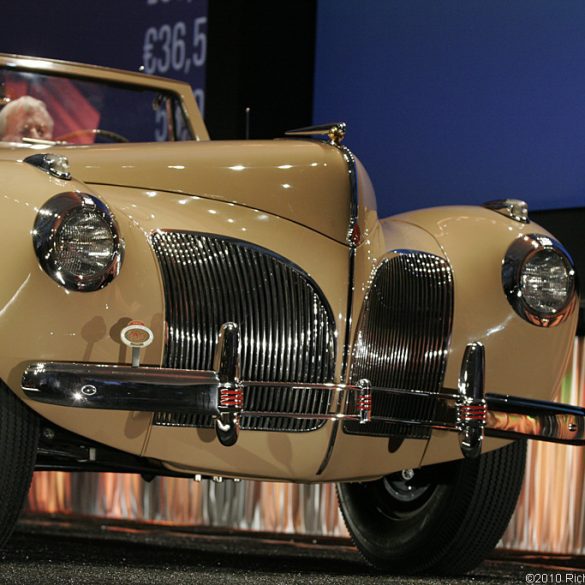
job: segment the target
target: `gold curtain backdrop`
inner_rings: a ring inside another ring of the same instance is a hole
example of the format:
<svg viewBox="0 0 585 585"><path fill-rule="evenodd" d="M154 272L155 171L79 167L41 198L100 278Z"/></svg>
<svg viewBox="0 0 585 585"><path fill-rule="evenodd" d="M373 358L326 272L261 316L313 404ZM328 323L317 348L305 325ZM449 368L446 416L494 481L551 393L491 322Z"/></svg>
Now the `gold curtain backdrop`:
<svg viewBox="0 0 585 585"><path fill-rule="evenodd" d="M306 485L249 481L216 483L211 481L196 482L187 479L157 478L147 484L139 476L107 473L94 474L86 473L38 472L33 479L26 510L32 513L74 514L102 518L122 519L192 526L207 526L278 532L336 536L346 536L347 532L338 509L334 486L330 484ZM530 442L526 477L517 508L500 545L511 549L568 554L584 554L585 509L584 494L584 454L582 448L534 442ZM577 338L558 399L563 402L585 405L585 342Z"/></svg>

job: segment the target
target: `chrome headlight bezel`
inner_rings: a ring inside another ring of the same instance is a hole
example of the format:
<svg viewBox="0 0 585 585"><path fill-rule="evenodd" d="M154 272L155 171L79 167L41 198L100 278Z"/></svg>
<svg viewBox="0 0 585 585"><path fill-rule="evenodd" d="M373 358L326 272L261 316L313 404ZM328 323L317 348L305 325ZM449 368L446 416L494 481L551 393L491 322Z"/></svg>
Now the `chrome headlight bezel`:
<svg viewBox="0 0 585 585"><path fill-rule="evenodd" d="M568 251L554 238L541 234L523 234L511 243L507 251L502 264L502 283L507 299L518 315L531 324L542 327L552 327L558 325L567 319L575 309L578 297L578 286L574 263ZM543 252L556 254L561 260L565 268L569 282L566 299L559 307L551 311L539 310L528 303L523 293L522 280L525 267L527 263Z"/></svg>
<svg viewBox="0 0 585 585"><path fill-rule="evenodd" d="M42 268L49 276L59 284L70 290L82 292L91 292L103 288L118 275L122 264L124 252L124 242L120 235L119 229L111 212L105 203L93 195L79 192L65 192L56 195L47 201L38 211L32 233L35 252ZM105 268L90 275L80 275L62 270L56 257L56 244L60 228L64 226L68 218L80 210L88 211L99 217L107 226L111 233L113 246Z"/></svg>

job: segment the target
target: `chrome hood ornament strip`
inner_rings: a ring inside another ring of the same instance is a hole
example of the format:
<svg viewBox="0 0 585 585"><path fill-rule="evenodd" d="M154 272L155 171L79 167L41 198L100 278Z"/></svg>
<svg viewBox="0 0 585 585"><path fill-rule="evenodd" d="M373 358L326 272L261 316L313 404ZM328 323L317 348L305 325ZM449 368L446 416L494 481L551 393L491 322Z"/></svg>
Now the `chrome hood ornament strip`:
<svg viewBox="0 0 585 585"><path fill-rule="evenodd" d="M323 135L328 137L331 145L339 146L344 139L347 129L347 124L344 122L335 122L333 123L316 125L295 129L289 130L285 132L285 136L308 136Z"/></svg>

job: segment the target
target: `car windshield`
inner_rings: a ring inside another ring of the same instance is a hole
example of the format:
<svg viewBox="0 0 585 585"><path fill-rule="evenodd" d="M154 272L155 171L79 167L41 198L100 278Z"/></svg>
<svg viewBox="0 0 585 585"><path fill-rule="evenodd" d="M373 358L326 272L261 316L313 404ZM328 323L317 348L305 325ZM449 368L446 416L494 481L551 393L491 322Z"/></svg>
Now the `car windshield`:
<svg viewBox="0 0 585 585"><path fill-rule="evenodd" d="M75 144L89 144L105 142L142 142L188 140L193 139L179 96L155 88L127 85L16 70L12 68L0 68L0 141L27 143L61 142Z"/></svg>

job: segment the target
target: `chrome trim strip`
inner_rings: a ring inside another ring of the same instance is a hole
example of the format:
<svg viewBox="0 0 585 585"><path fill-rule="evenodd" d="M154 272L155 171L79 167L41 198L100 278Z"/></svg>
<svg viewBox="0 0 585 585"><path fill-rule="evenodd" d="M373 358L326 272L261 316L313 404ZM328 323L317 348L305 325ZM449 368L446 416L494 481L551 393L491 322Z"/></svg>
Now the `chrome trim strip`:
<svg viewBox="0 0 585 585"><path fill-rule="evenodd" d="M65 192L56 195L47 201L38 212L32 233L33 245L39 262L44 271L59 284L68 289L83 292L91 292L103 288L119 274L124 256L124 243L113 215L105 203L93 195L77 192ZM59 230L67 216L78 209L88 208L100 215L107 224L112 234L114 244L114 248L107 267L100 273L90 276L80 276L62 271L60 267L54 260L54 250Z"/></svg>
<svg viewBox="0 0 585 585"><path fill-rule="evenodd" d="M561 403L528 399L506 395L490 394L486 396L488 408L486 426L486 434L499 437L522 438L575 445L585 445L585 408Z"/></svg>
<svg viewBox="0 0 585 585"><path fill-rule="evenodd" d="M220 383L217 374L211 371L197 371L173 370L160 368L72 363L42 362L29 365L22 376L22 387L27 397L37 402L73 407L151 412L163 408L172 408L184 412L195 412L208 415L218 415L218 390Z"/></svg>
<svg viewBox="0 0 585 585"><path fill-rule="evenodd" d="M307 389L323 390L340 394L347 392L360 392L363 388L358 384L314 383L276 382L242 381L241 384L244 388L248 387L289 388L298 390ZM461 394L455 391L435 392L420 390L415 390L374 386L370 386L370 391L395 395L435 399L457 400Z"/></svg>
<svg viewBox="0 0 585 585"><path fill-rule="evenodd" d="M456 422L426 421L420 421L406 418L388 417L377 416L372 418L371 420L393 424L400 424L418 426L438 430L454 431L459 432ZM337 421L360 421L360 414L329 414L327 415L319 415L322 420ZM294 418L301 419L311 418L312 415L306 414L293 414ZM261 411L255 412L246 411L246 414L260 416L264 414ZM291 415L285 413L276 413L275 416L280 417L287 417Z"/></svg>
<svg viewBox="0 0 585 585"><path fill-rule="evenodd" d="M488 393L485 398L487 408L484 431L487 436L515 439L520 438L585 446L585 408L570 405ZM461 433L465 432L465 421L461 421L458 393L446 393L438 395L443 399L438 411L443 416L427 420L375 415L371 416L371 422L398 424L433 430L443 430ZM321 419L336 421L360 421L360 413L354 413L319 415ZM302 418L315 415L279 413L274 416L291 416ZM378 389L394 394L408 393L408 390L390 389ZM337 390L347 389L359 392L359 387L341 386ZM437 399L434 395L422 394L423 397ZM260 416L262 412L245 412Z"/></svg>
<svg viewBox="0 0 585 585"><path fill-rule="evenodd" d="M355 289L355 270L356 248L361 242L361 235L358 220L358 211L359 199L357 175L357 170L354 157L351 151L345 146L338 144L337 146L341 151L347 165L350 191L350 213L347 240L349 247L348 270L348 292L346 312L346 322L341 371L341 380L347 383L348 375L348 367L351 348L351 336L353 301ZM333 424L327 450L316 474L321 475L326 468L331 458L339 429L339 421L336 420ZM341 396L335 405L335 412L339 412L342 407Z"/></svg>
<svg viewBox="0 0 585 585"><path fill-rule="evenodd" d="M353 248L357 247L361 242L361 232L358 221L359 201L357 171L357 167L354 155L349 148L344 145L336 145L341 152L343 157L346 162L348 171L350 195L349 220L348 231L346 239L348 244Z"/></svg>
<svg viewBox="0 0 585 585"><path fill-rule="evenodd" d="M544 327L555 327L564 321L571 315L577 304L578 298L578 286L574 262L571 256L561 243L551 237L541 234L524 234L516 238L509 247L503 260L501 274L503 288L509 302L519 316L533 325ZM535 255L546 250L554 251L562 260L572 280L566 302L555 313L538 313L527 304L522 293L522 270L527 261Z"/></svg>
<svg viewBox="0 0 585 585"><path fill-rule="evenodd" d="M334 122L336 123L322 124L289 130L285 132L285 136L308 136L323 135L328 137L331 145L339 146L345 136L347 129L347 124L344 122Z"/></svg>
<svg viewBox="0 0 585 585"><path fill-rule="evenodd" d="M516 199L500 199L496 200L493 200L483 203L483 207L501 214L518 222L526 224L530 222L528 215L528 206L525 201Z"/></svg>

